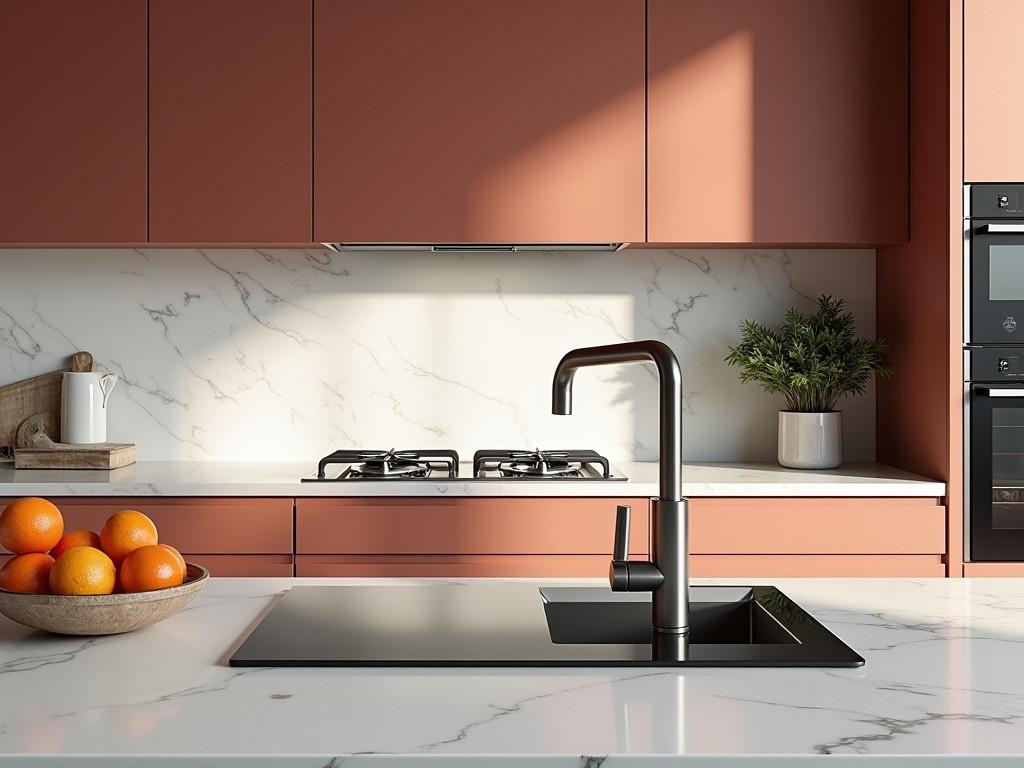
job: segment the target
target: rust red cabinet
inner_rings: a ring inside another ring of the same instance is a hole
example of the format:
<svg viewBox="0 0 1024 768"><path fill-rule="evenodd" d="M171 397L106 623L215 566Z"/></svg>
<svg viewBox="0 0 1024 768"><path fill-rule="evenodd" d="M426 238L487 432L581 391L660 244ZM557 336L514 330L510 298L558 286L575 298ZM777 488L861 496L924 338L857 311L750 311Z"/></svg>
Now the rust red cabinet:
<svg viewBox="0 0 1024 768"><path fill-rule="evenodd" d="M905 241L908 236L908 6L902 0L730 0L648 0L648 241L670 243L881 243Z"/></svg>
<svg viewBox="0 0 1024 768"><path fill-rule="evenodd" d="M964 181L969 182L1010 182L1024 180L1024 146L1020 139L1020 127L1024 121L1024 86L1019 77L1016 61L1024 34L1024 4L1016 0L964 0Z"/></svg>
<svg viewBox="0 0 1024 768"><path fill-rule="evenodd" d="M179 549L187 559L206 567L216 576L291 576L293 556L293 502L292 498L104 497L50 497L60 509L65 520L65 530L88 529L98 532L108 517L115 512L127 508L139 510L150 517L158 527L161 541ZM1 510L12 499L0 499Z"/></svg>
<svg viewBox="0 0 1024 768"><path fill-rule="evenodd" d="M648 513L649 499L577 498L309 498L296 500L296 576L584 577L606 575L612 544L616 504L630 504L634 511L631 521L631 551L634 557L647 557L649 536Z"/></svg>
<svg viewBox="0 0 1024 768"><path fill-rule="evenodd" d="M312 52L312 0L150 0L150 240L159 243L243 243L266 244L308 243L311 239L312 215Z"/></svg>
<svg viewBox="0 0 1024 768"><path fill-rule="evenodd" d="M0 244L95 244L146 241L146 123L147 119L146 0L92 0L83 3L60 0L4 0L0 5L0 100Z"/></svg>
<svg viewBox="0 0 1024 768"><path fill-rule="evenodd" d="M315 241L493 242L631 242L644 240L644 0L315 0L315 211Z"/></svg>

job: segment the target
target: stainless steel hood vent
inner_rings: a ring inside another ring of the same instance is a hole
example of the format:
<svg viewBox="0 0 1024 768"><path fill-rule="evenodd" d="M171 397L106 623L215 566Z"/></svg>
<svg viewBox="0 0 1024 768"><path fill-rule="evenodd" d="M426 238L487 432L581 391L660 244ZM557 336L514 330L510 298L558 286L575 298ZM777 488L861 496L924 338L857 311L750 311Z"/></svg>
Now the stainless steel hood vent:
<svg viewBox="0 0 1024 768"><path fill-rule="evenodd" d="M533 243L511 244L489 243L378 243L322 243L333 251L418 251L439 253L446 252L489 253L507 253L541 251L619 251L630 243Z"/></svg>

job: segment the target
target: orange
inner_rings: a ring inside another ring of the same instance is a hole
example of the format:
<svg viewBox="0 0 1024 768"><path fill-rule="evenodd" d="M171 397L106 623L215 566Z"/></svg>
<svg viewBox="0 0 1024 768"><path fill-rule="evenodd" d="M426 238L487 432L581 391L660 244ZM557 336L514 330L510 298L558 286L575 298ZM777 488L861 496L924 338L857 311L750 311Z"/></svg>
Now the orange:
<svg viewBox="0 0 1024 768"><path fill-rule="evenodd" d="M185 560L178 550L166 544L158 544L158 546L167 549L174 557L179 566L182 580L183 581L186 575L187 568Z"/></svg>
<svg viewBox="0 0 1024 768"><path fill-rule="evenodd" d="M0 570L0 589L18 592L24 592L46 594L50 592L49 585L49 574L55 560L49 555L42 553L28 553L12 558Z"/></svg>
<svg viewBox="0 0 1024 768"><path fill-rule="evenodd" d="M114 591L116 570L112 561L104 552L93 547L81 546L69 549L58 558L51 569L49 581L51 590L54 594L75 595L95 595L110 594Z"/></svg>
<svg viewBox="0 0 1024 768"><path fill-rule="evenodd" d="M98 535L92 531L84 530L76 530L65 533L56 545L50 550L50 555L55 559L69 549L76 546L87 546L95 548L100 548L100 540Z"/></svg>
<svg viewBox="0 0 1024 768"><path fill-rule="evenodd" d="M158 531L152 520L142 513L135 510L126 509L115 513L106 521L99 534L102 549L118 566L130 552L143 546L156 545L158 541Z"/></svg>
<svg viewBox="0 0 1024 768"><path fill-rule="evenodd" d="M134 550L124 560L119 570L119 583L124 592L138 592L156 590L180 585L183 580L183 573L176 557L169 547L157 545L149 545Z"/></svg>
<svg viewBox="0 0 1024 768"><path fill-rule="evenodd" d="M42 498L28 497L11 502L0 515L0 545L10 551L17 554L46 552L58 543L64 531L64 523L61 513L55 505Z"/></svg>

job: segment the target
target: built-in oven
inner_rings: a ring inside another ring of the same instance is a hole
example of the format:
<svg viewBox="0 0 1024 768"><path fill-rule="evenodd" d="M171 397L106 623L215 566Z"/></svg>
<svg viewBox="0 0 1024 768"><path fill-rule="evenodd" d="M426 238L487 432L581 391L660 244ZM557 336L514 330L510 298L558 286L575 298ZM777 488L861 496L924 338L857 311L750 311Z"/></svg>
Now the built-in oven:
<svg viewBox="0 0 1024 768"><path fill-rule="evenodd" d="M1005 561L1024 560L1024 348L971 350L970 361L975 376L992 380L970 382L968 387L969 407L969 483L970 559L976 561ZM986 376L988 369L995 369L995 375Z"/></svg>
<svg viewBox="0 0 1024 768"><path fill-rule="evenodd" d="M971 186L967 275L969 282L969 325L967 341L972 344L1024 344L1024 184L983 184Z"/></svg>
<svg viewBox="0 0 1024 768"><path fill-rule="evenodd" d="M972 561L1024 561L1024 184L979 184L965 188L964 255L965 308L964 345L964 462L966 557Z"/></svg>

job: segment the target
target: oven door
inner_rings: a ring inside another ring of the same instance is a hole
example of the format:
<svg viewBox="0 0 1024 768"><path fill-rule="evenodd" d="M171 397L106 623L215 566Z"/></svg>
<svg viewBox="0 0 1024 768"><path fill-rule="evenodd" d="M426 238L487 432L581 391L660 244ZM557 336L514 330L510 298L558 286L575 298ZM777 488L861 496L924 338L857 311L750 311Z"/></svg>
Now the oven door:
<svg viewBox="0 0 1024 768"><path fill-rule="evenodd" d="M972 224L970 259L971 283L971 344L1024 344L1024 221L975 220Z"/></svg>
<svg viewBox="0 0 1024 768"><path fill-rule="evenodd" d="M993 560L1013 561L1024 560L1024 384L974 384L971 389L970 448L970 499L971 559L976 561Z"/></svg>

